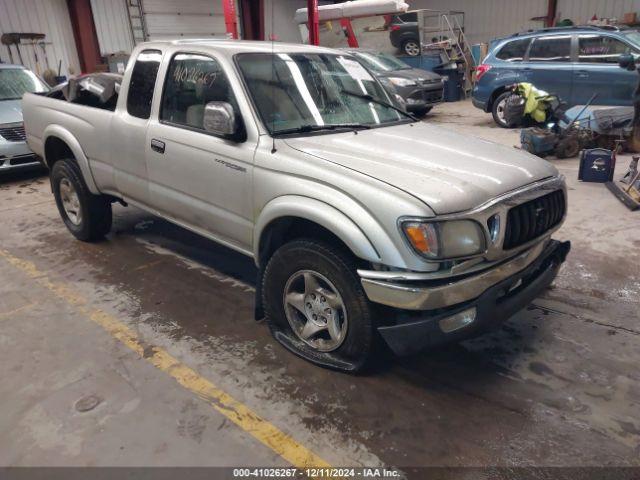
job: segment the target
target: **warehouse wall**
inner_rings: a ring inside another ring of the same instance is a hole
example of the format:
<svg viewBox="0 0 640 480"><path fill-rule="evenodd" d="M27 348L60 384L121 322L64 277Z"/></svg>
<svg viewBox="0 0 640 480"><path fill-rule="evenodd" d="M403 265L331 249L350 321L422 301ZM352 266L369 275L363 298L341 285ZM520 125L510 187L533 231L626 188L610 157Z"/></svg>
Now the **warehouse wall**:
<svg viewBox="0 0 640 480"><path fill-rule="evenodd" d="M91 0L91 6L93 15L101 53L103 55L119 52L123 52L130 53L133 47L133 41L128 16L126 4L126 0Z"/></svg>
<svg viewBox="0 0 640 480"><path fill-rule="evenodd" d="M590 19L594 14L599 18L616 18L621 20L624 14L628 12L637 12L640 19L640 0L559 0L557 10L560 19L568 18L572 19L575 23L584 23Z"/></svg>
<svg viewBox="0 0 640 480"><path fill-rule="evenodd" d="M44 33L46 36L44 41L49 44L45 45L49 66L57 71L58 63L62 59L62 75L69 75L69 66L78 74L80 70L78 56L68 11L66 0L0 0L0 33ZM38 70L35 59L33 47L22 46L21 48L24 64L34 71ZM0 59L7 64L9 60L8 50L6 46L0 44ZM46 68L43 52L38 46L37 51L41 74ZM15 46L11 47L14 57L14 62L18 62Z"/></svg>
<svg viewBox="0 0 640 480"><path fill-rule="evenodd" d="M474 43L487 42L491 39L530 29L540 28L544 26L543 21L530 21L534 17L546 16L548 0L406 0L411 9L459 10L465 12L465 31L470 42ZM640 0L558 0L557 12L560 19L569 18L577 24L585 23L595 14L599 17L622 19L624 13L634 11L640 15Z"/></svg>
<svg viewBox="0 0 640 480"><path fill-rule="evenodd" d="M547 0L406 0L411 9L457 10L465 12L465 32L470 43L487 42L493 38L507 35L532 28L539 28L543 26L543 22L529 20L533 17L544 16L547 12Z"/></svg>

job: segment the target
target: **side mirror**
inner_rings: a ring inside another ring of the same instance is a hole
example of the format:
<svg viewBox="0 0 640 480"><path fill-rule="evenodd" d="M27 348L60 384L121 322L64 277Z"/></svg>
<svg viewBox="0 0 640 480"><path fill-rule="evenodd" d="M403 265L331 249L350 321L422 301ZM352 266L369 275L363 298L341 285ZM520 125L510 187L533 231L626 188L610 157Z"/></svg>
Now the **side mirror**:
<svg viewBox="0 0 640 480"><path fill-rule="evenodd" d="M619 56L619 60L618 62L620 67L625 69L629 71L632 71L636 70L635 59L632 54L623 54Z"/></svg>
<svg viewBox="0 0 640 480"><path fill-rule="evenodd" d="M232 105L227 102L217 101L206 103L204 110L203 121L203 127L206 132L225 138L233 139L238 132L236 116Z"/></svg>

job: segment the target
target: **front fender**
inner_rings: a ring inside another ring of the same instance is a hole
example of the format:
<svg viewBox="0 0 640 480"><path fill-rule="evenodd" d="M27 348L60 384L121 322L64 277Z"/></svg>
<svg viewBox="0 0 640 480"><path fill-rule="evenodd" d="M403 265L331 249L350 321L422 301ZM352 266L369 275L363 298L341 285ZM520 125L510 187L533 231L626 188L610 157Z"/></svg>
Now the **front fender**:
<svg viewBox="0 0 640 480"><path fill-rule="evenodd" d="M80 144L71 132L60 125L52 124L46 127L43 136L43 145L46 145L47 138L56 137L65 142L66 144L72 152L78 164L83 175L83 177L91 193L98 195L100 192L96 184L90 169L88 160ZM46 149L44 149L45 155L45 161L48 166L50 161L46 158Z"/></svg>
<svg viewBox="0 0 640 480"><path fill-rule="evenodd" d="M254 249L254 257L259 265L260 261L259 255L260 239L267 226L276 219L287 217L295 217L305 219L320 225L333 233L344 242L357 257L373 262L381 262L381 256L364 232L348 217L332 206L318 200L307 197L295 195L286 195L275 199L266 204L259 216L255 225L253 241Z"/></svg>

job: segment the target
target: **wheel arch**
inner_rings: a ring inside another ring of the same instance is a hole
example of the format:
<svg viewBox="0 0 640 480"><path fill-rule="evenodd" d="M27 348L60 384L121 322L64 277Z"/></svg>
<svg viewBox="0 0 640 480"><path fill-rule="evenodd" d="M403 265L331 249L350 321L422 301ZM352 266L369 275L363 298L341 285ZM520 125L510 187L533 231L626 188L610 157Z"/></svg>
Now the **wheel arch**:
<svg viewBox="0 0 640 480"><path fill-rule="evenodd" d="M44 161L50 171L56 161L71 157L77 162L87 186L92 194L100 194L91 172L88 160L80 144L73 134L63 127L59 125L49 125L44 132Z"/></svg>
<svg viewBox="0 0 640 480"><path fill-rule="evenodd" d="M306 236L314 238L318 237L330 243L335 243L347 249L357 257L367 261L376 262L381 262L380 255L370 240L360 228L349 218L337 209L321 201L302 196L288 195L273 200L266 205L259 216L254 232L254 255L257 266L264 266L276 249L291 238L300 238Z"/></svg>

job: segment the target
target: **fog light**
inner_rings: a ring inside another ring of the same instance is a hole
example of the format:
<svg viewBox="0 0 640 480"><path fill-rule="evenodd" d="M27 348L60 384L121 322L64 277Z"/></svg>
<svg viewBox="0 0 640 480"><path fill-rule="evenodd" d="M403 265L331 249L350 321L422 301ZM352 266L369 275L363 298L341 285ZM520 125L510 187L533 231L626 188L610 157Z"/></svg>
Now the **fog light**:
<svg viewBox="0 0 640 480"><path fill-rule="evenodd" d="M457 330L467 326L471 324L475 320L477 311L475 307L462 311L454 315L444 318L439 321L439 325L441 329L444 333L450 333Z"/></svg>

